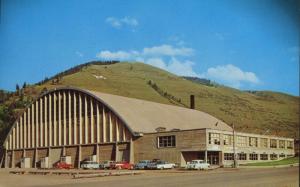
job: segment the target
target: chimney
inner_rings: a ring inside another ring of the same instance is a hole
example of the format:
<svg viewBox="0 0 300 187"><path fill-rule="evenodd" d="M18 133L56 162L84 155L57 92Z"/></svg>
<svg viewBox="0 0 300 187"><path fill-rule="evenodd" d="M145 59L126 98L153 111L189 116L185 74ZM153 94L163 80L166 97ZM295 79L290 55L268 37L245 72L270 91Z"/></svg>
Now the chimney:
<svg viewBox="0 0 300 187"><path fill-rule="evenodd" d="M190 95L190 109L195 109L195 99L194 95Z"/></svg>

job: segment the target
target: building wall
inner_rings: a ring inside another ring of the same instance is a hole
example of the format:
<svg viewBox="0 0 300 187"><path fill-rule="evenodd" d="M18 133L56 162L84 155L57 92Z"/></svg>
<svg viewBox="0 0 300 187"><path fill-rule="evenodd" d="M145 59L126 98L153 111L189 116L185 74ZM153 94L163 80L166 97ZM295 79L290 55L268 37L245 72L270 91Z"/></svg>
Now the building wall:
<svg viewBox="0 0 300 187"><path fill-rule="evenodd" d="M236 132L234 138L235 146L235 150L236 154L241 153L246 154L246 160L240 160L237 155L238 162L239 164L248 163L262 161L270 161L272 155L277 155L278 159L282 159L290 156L294 156L293 139L289 138L277 137L273 136L261 135L257 134L245 133ZM230 165L233 163L233 159L227 160L225 158L227 153L234 153L233 140L233 132L213 130L209 129L207 131L207 151L221 151L222 155L223 163L225 165ZM217 145L213 142L209 143L210 133L215 134L220 134L220 143L221 144ZM226 135L232 136L232 141L227 146L224 141ZM239 137L245 137L247 143L243 146L240 146ZM258 144L250 146L250 138L256 138ZM272 148L270 145L270 140L276 140L276 148ZM257 160L250 160L250 154L257 154ZM265 154L268 155L268 160L262 160L260 157L261 154ZM262 146L262 139L267 139L267 147ZM279 147L279 141L285 141L283 149ZM288 142L291 142L292 147L288 149ZM282 155L282 157L279 156Z"/></svg>
<svg viewBox="0 0 300 187"><path fill-rule="evenodd" d="M195 130L163 132L144 134L144 136L136 139L134 142L134 154L135 162L138 162L140 160L146 160L159 159L167 161L181 165L184 165L186 161L182 156L182 152L196 152L201 150L205 150L206 145L205 144L206 135L205 130L199 130ZM176 146L174 147L158 148L158 136L172 136L173 134L176 138Z"/></svg>
<svg viewBox="0 0 300 187"><path fill-rule="evenodd" d="M115 148L109 144L129 142L132 137L132 134L123 121L107 106L92 96L80 91L70 89L63 89L50 92L42 96L32 103L24 112L15 123L11 129L4 143L5 150L11 154L12 159L5 158L9 163L5 165L11 167L16 167L16 161L21 160L19 152L25 152L25 156L31 158L32 166L34 168L39 161L40 163L41 158L50 156L51 166L60 160L60 157L67 153L72 155L72 164L77 167L79 162L97 153L98 145L103 144L103 151L100 146L99 153L102 153L101 159L110 160L115 159ZM81 150L75 147L81 146ZM67 149L63 152L64 146ZM35 157L35 150L38 151ZM14 158L16 152L18 155ZM79 150L81 153L79 156Z"/></svg>

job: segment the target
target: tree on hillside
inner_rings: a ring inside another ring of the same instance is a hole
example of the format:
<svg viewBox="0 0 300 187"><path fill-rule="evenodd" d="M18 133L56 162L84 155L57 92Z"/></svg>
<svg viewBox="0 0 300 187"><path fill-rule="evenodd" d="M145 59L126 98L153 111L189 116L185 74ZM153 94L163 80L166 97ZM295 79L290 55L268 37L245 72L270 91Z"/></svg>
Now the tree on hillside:
<svg viewBox="0 0 300 187"><path fill-rule="evenodd" d="M20 85L16 84L16 92L19 92L20 87L18 86Z"/></svg>
<svg viewBox="0 0 300 187"><path fill-rule="evenodd" d="M24 90L27 86L26 82L24 82L23 87Z"/></svg>

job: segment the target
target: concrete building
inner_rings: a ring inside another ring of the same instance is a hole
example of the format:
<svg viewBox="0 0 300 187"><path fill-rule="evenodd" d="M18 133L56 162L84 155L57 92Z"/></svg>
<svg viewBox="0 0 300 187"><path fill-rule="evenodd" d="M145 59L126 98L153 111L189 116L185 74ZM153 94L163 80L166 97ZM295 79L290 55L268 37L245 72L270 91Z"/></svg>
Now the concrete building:
<svg viewBox="0 0 300 187"><path fill-rule="evenodd" d="M120 161L125 160L132 163L145 159L161 159L176 163L182 166L192 159L204 159L212 164L225 165L232 164L235 151L240 162L262 161L279 159L294 155L293 139L244 133L233 133L232 128L220 120L206 113L191 109L146 101L74 88L67 87L53 90L42 95L30 105L13 125L4 143L5 153L1 161L3 167L51 167L58 161L67 160L75 167L79 167L82 160L93 160L97 161L110 160Z"/></svg>

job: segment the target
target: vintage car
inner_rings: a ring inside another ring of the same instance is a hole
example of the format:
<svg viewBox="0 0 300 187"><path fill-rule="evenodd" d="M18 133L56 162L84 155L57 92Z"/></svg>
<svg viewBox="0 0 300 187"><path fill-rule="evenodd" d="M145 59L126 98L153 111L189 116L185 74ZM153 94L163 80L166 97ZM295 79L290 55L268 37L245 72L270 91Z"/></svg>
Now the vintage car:
<svg viewBox="0 0 300 187"><path fill-rule="evenodd" d="M134 169L147 169L147 165L152 161L149 160L143 160L139 161L136 165L135 163Z"/></svg>
<svg viewBox="0 0 300 187"><path fill-rule="evenodd" d="M134 165L125 161L119 161L121 162L116 162L112 163L110 168L113 169L133 169L134 167Z"/></svg>
<svg viewBox="0 0 300 187"><path fill-rule="evenodd" d="M147 166L148 169L171 169L175 167L175 164L173 163L169 163L165 161L159 160L158 161L149 163Z"/></svg>
<svg viewBox="0 0 300 187"><path fill-rule="evenodd" d="M97 162L93 161L85 161L81 164L81 168L86 169L99 169L99 164Z"/></svg>
<svg viewBox="0 0 300 187"><path fill-rule="evenodd" d="M54 168L59 169L72 169L73 168L72 165L65 162L58 162L54 164Z"/></svg>
<svg viewBox="0 0 300 187"><path fill-rule="evenodd" d="M205 162L204 160L192 160L192 161L187 163L186 169L194 169L201 170L208 169L210 166L210 164Z"/></svg>
<svg viewBox="0 0 300 187"><path fill-rule="evenodd" d="M104 161L100 162L99 167L101 169L110 169L112 164L114 163L114 161L106 160L108 161Z"/></svg>

